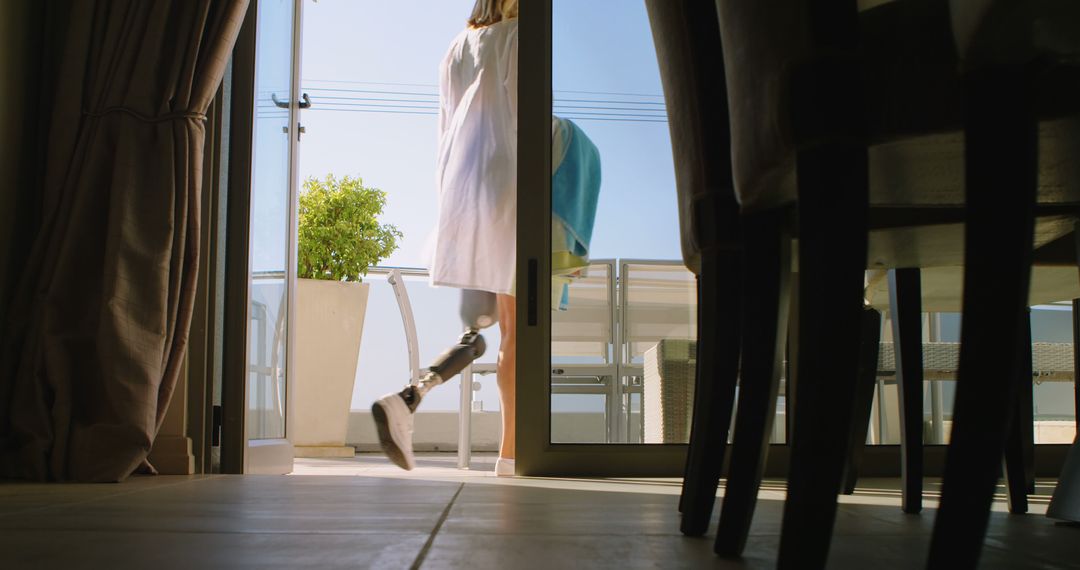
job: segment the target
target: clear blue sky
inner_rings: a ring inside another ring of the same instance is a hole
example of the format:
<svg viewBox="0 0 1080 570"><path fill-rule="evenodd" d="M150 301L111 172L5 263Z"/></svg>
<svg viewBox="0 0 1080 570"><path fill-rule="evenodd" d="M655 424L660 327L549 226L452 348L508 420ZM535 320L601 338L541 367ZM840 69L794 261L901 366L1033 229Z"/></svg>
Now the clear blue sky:
<svg viewBox="0 0 1080 570"><path fill-rule="evenodd" d="M383 221L396 225L404 234L400 249L384 265L423 266L422 248L436 217L434 171L437 131L433 107L439 64L451 39L463 29L474 0L320 0L304 4L302 83L319 111L307 111L302 118L306 131L301 148L300 179L330 173L358 176L389 194ZM555 0L553 72L557 115L574 117L600 149L604 176L592 247L593 258L680 258L672 159L655 56L643 2L632 0ZM394 297L376 277L365 326L354 408L366 408L373 397L399 387L408 375L403 336ZM419 280L409 284L418 321L423 366L452 342L458 334L456 291L434 290ZM436 391L424 409L457 409L456 388ZM497 409L493 377L481 393L485 409ZM492 328L484 332L493 350L484 360L493 360L498 336Z"/></svg>

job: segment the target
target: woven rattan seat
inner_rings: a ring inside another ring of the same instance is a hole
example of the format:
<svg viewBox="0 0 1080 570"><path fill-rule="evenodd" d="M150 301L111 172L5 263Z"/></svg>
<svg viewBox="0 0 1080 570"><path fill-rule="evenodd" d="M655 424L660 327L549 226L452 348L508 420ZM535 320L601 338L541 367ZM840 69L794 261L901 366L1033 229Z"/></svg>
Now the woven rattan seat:
<svg viewBox="0 0 1080 570"><path fill-rule="evenodd" d="M1033 377L1037 382L1050 381L1074 381L1074 366L1073 345L1069 343L1032 343ZM944 342L924 342L923 347L923 367L925 380L955 380L959 357L960 343ZM895 373L895 350L892 342L880 343L878 375Z"/></svg>

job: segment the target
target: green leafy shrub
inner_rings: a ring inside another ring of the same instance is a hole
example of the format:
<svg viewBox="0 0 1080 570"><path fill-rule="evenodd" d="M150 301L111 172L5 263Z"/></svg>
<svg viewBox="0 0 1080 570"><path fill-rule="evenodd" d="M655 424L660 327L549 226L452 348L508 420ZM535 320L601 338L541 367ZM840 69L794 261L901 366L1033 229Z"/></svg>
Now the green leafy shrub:
<svg viewBox="0 0 1080 570"><path fill-rule="evenodd" d="M309 178L303 182L303 190L299 197L298 243L298 276L302 278L345 281L361 281L369 266L376 265L397 249L402 233L392 224L379 224L377 217L381 215L386 202L386 193L378 189L364 187L360 178L345 177L338 179L329 173L325 179Z"/></svg>

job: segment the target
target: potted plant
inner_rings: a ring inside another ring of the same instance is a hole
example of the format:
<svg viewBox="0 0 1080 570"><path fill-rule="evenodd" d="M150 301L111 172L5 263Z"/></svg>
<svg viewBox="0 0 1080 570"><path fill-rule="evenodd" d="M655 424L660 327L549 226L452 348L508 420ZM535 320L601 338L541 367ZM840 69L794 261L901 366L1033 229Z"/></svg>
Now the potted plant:
<svg viewBox="0 0 1080 570"><path fill-rule="evenodd" d="M346 176L340 179L329 173L324 179L308 178L299 197L298 234L298 277L296 295L294 369L296 375L291 396L293 413L290 437L298 457L351 457L354 452L345 442L369 285L361 282L368 268L379 263L394 251L402 234L395 226L378 222L386 201L385 191L363 186L362 179Z"/></svg>

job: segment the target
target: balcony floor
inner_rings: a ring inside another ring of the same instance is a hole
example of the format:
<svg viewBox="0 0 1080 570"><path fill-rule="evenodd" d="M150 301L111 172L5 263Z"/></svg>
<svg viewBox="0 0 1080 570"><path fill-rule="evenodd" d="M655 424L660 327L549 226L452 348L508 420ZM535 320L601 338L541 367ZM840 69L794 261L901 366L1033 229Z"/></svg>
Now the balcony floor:
<svg viewBox="0 0 1080 570"><path fill-rule="evenodd" d="M175 476L137 477L121 485L50 485L13 483L0 485L0 565L7 568L116 568L273 567L422 568L774 568L783 498L783 482L767 481L743 561L722 560L711 554L712 539L683 538L678 532L678 479L586 479L494 478L492 454L474 455L473 470L459 471L454 454L422 454L414 472L399 471L379 456L363 454L354 459L298 460L294 476ZM918 517L900 513L896 478L863 480L856 496L842 497L830 559L831 568L922 568L933 521L937 481L927 480L927 509ZM1009 516L1001 496L996 502L982 561L982 568L1076 568L1075 548L1080 529L1056 525L1043 516L1054 481L1041 481L1029 516Z"/></svg>

